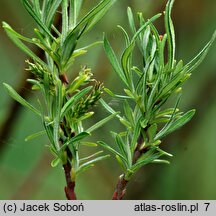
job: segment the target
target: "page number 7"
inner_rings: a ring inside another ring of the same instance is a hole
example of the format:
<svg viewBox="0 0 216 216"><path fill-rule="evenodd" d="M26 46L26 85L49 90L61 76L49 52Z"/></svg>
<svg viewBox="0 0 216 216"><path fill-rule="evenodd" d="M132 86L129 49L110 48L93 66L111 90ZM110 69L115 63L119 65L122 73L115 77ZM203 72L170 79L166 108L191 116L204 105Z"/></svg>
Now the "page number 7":
<svg viewBox="0 0 216 216"><path fill-rule="evenodd" d="M205 205L205 211L208 211L208 206L209 208L210 203L204 203Z"/></svg>

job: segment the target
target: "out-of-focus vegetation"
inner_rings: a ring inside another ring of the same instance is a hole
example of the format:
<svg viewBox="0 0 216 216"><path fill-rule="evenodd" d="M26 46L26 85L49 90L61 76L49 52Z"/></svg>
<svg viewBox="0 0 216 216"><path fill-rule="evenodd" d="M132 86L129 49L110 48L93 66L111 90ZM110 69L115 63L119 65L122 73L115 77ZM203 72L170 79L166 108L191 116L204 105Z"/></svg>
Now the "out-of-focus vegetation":
<svg viewBox="0 0 216 216"><path fill-rule="evenodd" d="M163 147L174 155L170 165L158 165L154 164L146 166L134 177L134 181L129 184L126 199L216 199L216 147L215 143L216 137L216 119L215 115L216 107L216 45L214 44L202 65L193 73L192 77L184 87L181 102L181 107L184 111L195 107L197 111L192 121L178 131L168 137L163 143ZM32 113L22 107L16 106L3 89L2 83L0 85L1 102L0 107L0 139L0 199L64 199L64 193L62 187L65 183L63 170L51 168L50 163L52 159L45 147L48 141L45 136L26 142L24 140L26 136L41 129L42 124ZM186 62L199 51L210 38L215 28L216 10L216 2L212 0L203 1L199 0L176 0L173 10L173 21L176 29L177 55L178 59L182 59ZM118 37L121 33L115 25L120 24L125 27L127 26L126 12L127 6L133 7L133 11L142 11L146 18L164 10L166 1L162 0L154 1L145 0L141 1L135 0L119 0L104 18L91 32L91 36L83 40L93 41L101 37L104 31L116 50L120 50L123 44ZM79 195L78 199L110 199L112 195L120 170L116 169L116 161L112 158L96 165L94 169L88 171L79 177L77 189ZM29 74L22 69L25 67L24 61L26 57L20 50L13 45L1 28L0 33L0 69L0 83L6 82L18 88L29 100L33 100L37 95L31 94L24 81ZM108 62L101 46L90 50L88 55L84 58L80 58L78 62L71 71L71 77L79 70L81 65L87 65L93 68L96 78L104 82L111 90L118 92L122 91L119 81ZM1 0L0 21L6 21L18 31L27 35L32 34L33 22L22 6L20 1L11 1ZM118 124L113 120L99 130L96 136L91 138L97 140L107 140L107 142L113 142L108 131L118 129ZM84 9L92 6L96 1L85 0ZM97 110L96 118L100 119L104 112L101 108ZM110 100L110 104L114 107L122 106L114 100ZM157 25L163 35L163 24L160 20ZM105 100L109 101L109 97L105 95ZM12 118L8 119L9 114Z"/></svg>

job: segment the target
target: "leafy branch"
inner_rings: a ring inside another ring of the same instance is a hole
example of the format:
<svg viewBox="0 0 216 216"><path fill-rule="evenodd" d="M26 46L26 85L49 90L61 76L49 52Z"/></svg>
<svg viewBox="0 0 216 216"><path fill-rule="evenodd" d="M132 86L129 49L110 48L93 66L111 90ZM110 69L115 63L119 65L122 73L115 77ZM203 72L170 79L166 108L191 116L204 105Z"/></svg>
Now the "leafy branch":
<svg viewBox="0 0 216 216"><path fill-rule="evenodd" d="M4 86L12 98L32 111L41 119L44 129L27 137L26 141L44 134L49 138L50 143L47 147L54 156L51 165L55 167L60 164L64 168L66 182L65 193L68 200L77 199L75 188L77 176L92 167L100 160L107 159L111 155L103 155L103 151L95 151L92 155L88 155L81 158L81 146L86 145L93 148L98 144L115 155L117 161L122 169L122 173L119 177L113 196L113 200L123 199L126 192L127 184L141 167L150 163L170 163L165 157L172 157L172 155L161 148L162 138L178 129L191 120L195 113L194 109L184 112L178 108L183 85L190 77L193 71L202 62L215 39L216 33L214 33L211 39L201 51L188 64L183 64L182 60L176 61L175 33L171 15L174 0L168 0L164 15L165 25L165 33L161 35L153 23L163 15L159 13L146 21L141 13L137 14L137 22L130 7L127 11L129 24L132 34L128 33L123 27L118 26L122 32L125 42L125 47L119 61L106 36L103 41L105 52L115 72L125 86L124 95L116 94L104 87L103 83L95 79L93 73L90 68L84 67L70 80L68 76L72 69L74 63L78 57L85 55L90 48L103 42L97 41L79 48L79 42L85 34L87 34L106 13L117 0L103 0L81 17L80 12L83 0L22 0L23 5L29 14L34 20L37 26L34 30L34 38L28 38L15 31L9 24L3 21L3 27L9 37L29 58L26 62L28 72L32 74L32 78L26 81L32 85L32 91L40 91L43 97L37 100L37 106L28 102L9 85L4 82ZM122 132L111 132L116 144L115 148L103 141L92 143L85 140L97 129L104 125L115 116L125 128ZM85 129L83 122L94 115L94 107L98 102L111 114ZM123 105L123 111L116 111L101 98L104 91L121 101ZM43 59L28 48L27 44L31 44L39 48L46 58ZM171 97L176 97L176 104L168 108L164 106ZM60 17L61 27L55 25L55 20ZM139 59L133 57L139 51Z"/></svg>
<svg viewBox="0 0 216 216"><path fill-rule="evenodd" d="M97 152L92 155L80 158L80 146L88 143L83 140L92 134L93 131L100 127L116 115L113 114L103 119L90 128L84 128L83 121L93 116L93 108L101 97L104 88L103 84L94 79L90 68L83 67L73 80L69 81L67 74L71 69L76 58L87 53L88 49L102 42L95 42L84 47L78 47L78 43L84 34L87 34L104 15L107 11L115 2L115 0L104 0L100 2L81 18L79 15L83 0L45 0L41 2L37 0L32 1L26 0L22 0L23 5L38 26L34 30L34 38L28 38L18 33L7 23L3 21L3 27L11 40L24 52L31 58L25 62L29 65L27 69L34 77L27 80L31 85L33 90L38 90L43 94L43 98L38 101L38 108L28 102L23 98L8 84L4 84L4 86L12 98L35 113L41 118L45 131L38 132L28 137L27 140L31 139L46 133L50 141L49 149L55 158L50 164L54 167L60 163L64 168L67 185L65 188L65 194L68 199L76 199L75 188L76 176L94 166L94 163L107 158L109 155L101 155L102 151ZM33 44L43 51L45 56L45 60L43 60L27 47L26 43ZM60 28L54 24L60 10L61 14L61 26ZM97 145L88 144L91 147Z"/></svg>
<svg viewBox="0 0 216 216"><path fill-rule="evenodd" d="M150 163L169 163L169 161L164 159L164 156L172 157L171 154L161 149L160 145L164 137L178 129L189 121L195 113L195 109L185 112L178 110L179 99L182 92L182 86L190 77L192 72L203 60L216 36L216 32L207 44L196 57L191 60L188 64L184 65L182 60L176 62L175 55L175 34L173 24L171 17L171 12L174 0L168 0L166 7L164 18L165 22L165 34L160 35L153 23L163 14L158 14L146 21L143 17L142 13L137 13L138 21L138 30L137 28L131 8L127 8L129 23L132 33L131 37L122 26L120 28L124 35L126 45L119 62L117 57L106 37L104 39L104 49L114 70L126 87L124 90L125 94L120 96L115 94L109 90L107 91L111 96L123 99L123 113L117 115L118 119L125 126L125 131L118 133L112 133L118 148L113 148L104 142L97 142L102 146L114 154L124 174L120 175L113 197L114 200L123 199L126 192L126 188L133 175L142 167ZM164 105L171 96L178 98L175 106L170 108L164 108ZM139 61L142 65L136 66L134 63L134 56L137 48L140 52L140 57ZM111 113L116 113L105 101L101 99L101 104ZM167 45L168 51L165 50Z"/></svg>

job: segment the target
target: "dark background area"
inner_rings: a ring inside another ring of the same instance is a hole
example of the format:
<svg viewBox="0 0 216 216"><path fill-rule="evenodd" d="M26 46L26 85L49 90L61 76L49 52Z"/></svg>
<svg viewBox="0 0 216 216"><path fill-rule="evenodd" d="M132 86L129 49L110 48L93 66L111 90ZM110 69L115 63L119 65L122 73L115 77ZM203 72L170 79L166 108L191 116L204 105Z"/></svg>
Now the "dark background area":
<svg viewBox="0 0 216 216"><path fill-rule="evenodd" d="M216 42L212 47L205 60L185 85L180 107L185 111L193 108L197 110L195 117L185 126L163 140L162 147L174 155L170 165L160 165L154 164L146 166L137 173L129 185L126 199L216 199L216 72ZM33 113L18 105L8 96L3 88L2 82L9 83L30 101L36 101L37 95L31 92L25 82L28 74L24 69L26 56L8 39L4 31L0 28L0 140L0 199L65 199L63 188L65 184L64 173L60 167L52 168L50 164L52 157L45 145L49 143L45 136L26 142L24 141L27 136L43 129L40 120ZM210 38L216 27L216 0L176 0L173 10L173 20L176 30L177 54L177 60L189 61L206 43ZM131 6L134 11L142 11L146 18L164 10L166 1L162 0L151 1L147 0L119 0L88 36L83 39L80 46L102 38L103 32L105 32L115 50L120 50L123 46L121 33L116 26L119 24L127 28L127 21L126 12L127 6ZM76 190L79 199L110 199L112 195L117 179L121 172L113 156L111 158L100 163L90 170L79 176ZM86 57L80 58L71 71L71 76L75 76L81 66L86 65L90 66L96 77L112 90L118 93L124 87L119 84L119 80L111 68L102 48L98 47L90 50ZM20 0L0 0L0 20L8 22L17 31L31 37L34 24L31 18L24 9ZM118 121L112 121L95 133L92 140L106 140L112 144L109 131L114 129L118 130ZM83 13L97 1L84 0ZM104 110L98 108L95 120L104 117ZM156 24L162 35L164 31L163 19ZM120 105L114 101L109 101L117 110ZM108 96L104 96L107 101L111 100ZM95 124L93 120L88 124Z"/></svg>

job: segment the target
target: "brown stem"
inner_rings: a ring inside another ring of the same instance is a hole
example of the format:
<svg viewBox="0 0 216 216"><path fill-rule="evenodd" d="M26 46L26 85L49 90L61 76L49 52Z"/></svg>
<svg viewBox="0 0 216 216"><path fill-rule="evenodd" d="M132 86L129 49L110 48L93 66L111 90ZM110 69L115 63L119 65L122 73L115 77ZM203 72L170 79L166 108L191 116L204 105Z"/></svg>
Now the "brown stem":
<svg viewBox="0 0 216 216"><path fill-rule="evenodd" d="M116 188L113 194L112 200L122 200L126 193L126 188L128 181L126 180L124 175L121 175L119 178L118 182L116 186Z"/></svg>
<svg viewBox="0 0 216 216"><path fill-rule="evenodd" d="M63 165L64 171L65 171L65 175L67 186L65 186L65 193L68 200L76 200L75 187L75 182L71 180L71 173L70 175L71 169L71 164L70 166L69 161L67 164Z"/></svg>
<svg viewBox="0 0 216 216"><path fill-rule="evenodd" d="M116 186L116 188L113 194L112 200L122 200L124 197L126 193L126 189L128 181L128 180L125 179L125 175L124 174L120 176L118 182ZM141 155L146 152L146 150L144 147L143 149L141 148L144 140L142 135L141 133L137 141L137 146L134 152L133 159L133 164L135 164Z"/></svg>
<svg viewBox="0 0 216 216"><path fill-rule="evenodd" d="M66 180L67 186L65 186L65 193L68 200L76 200L77 198L76 199L75 188L75 181L72 181L71 174L72 167L70 162L72 158L72 156L71 152L69 148L66 149L68 159L66 164L63 165L64 170L65 174L65 178Z"/></svg>

